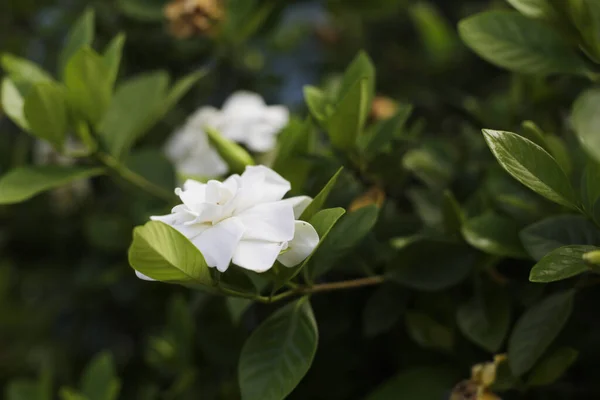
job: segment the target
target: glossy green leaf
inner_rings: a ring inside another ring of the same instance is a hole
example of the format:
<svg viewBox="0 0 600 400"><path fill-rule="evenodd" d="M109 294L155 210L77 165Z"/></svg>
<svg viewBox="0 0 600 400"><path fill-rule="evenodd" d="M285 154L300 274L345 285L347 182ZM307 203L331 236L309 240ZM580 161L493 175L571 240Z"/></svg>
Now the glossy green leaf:
<svg viewBox="0 0 600 400"><path fill-rule="evenodd" d="M542 258L532 269L530 273L529 280L533 282L539 282L546 283L570 278L590 270L589 266L583 261L583 255L588 252L599 249L594 246L571 245L558 248L554 250Z"/></svg>
<svg viewBox="0 0 600 400"><path fill-rule="evenodd" d="M479 286L473 298L459 308L457 312L457 323L460 330L469 340L491 353L498 353L510 327L510 300L503 291L493 288Z"/></svg>
<svg viewBox="0 0 600 400"><path fill-rule="evenodd" d="M572 312L574 291L567 291L551 295L527 310L518 320L512 332L508 345L508 359L511 370L515 376L520 376L530 370L562 330Z"/></svg>
<svg viewBox="0 0 600 400"><path fill-rule="evenodd" d="M307 85L303 89L305 101L312 116L318 121L322 124L326 122L329 117L330 113L330 107L332 107L327 98L324 92L320 89L316 87Z"/></svg>
<svg viewBox="0 0 600 400"><path fill-rule="evenodd" d="M596 161L600 162L600 135L597 134L600 129L600 97L600 89L594 88L583 92L576 100L573 105L571 115L571 119L574 130L584 150L593 157Z"/></svg>
<svg viewBox="0 0 600 400"><path fill-rule="evenodd" d="M541 18L547 16L551 11L551 7L548 0L507 0L511 5L521 13L526 16L534 18Z"/></svg>
<svg viewBox="0 0 600 400"><path fill-rule="evenodd" d="M136 140L154 125L160 117L160 110L165 100L169 78L165 72L153 72L134 77L119 86L108 110L104 116L99 126L99 133L111 154L118 158L124 157Z"/></svg>
<svg viewBox="0 0 600 400"><path fill-rule="evenodd" d="M462 227L462 233L465 239L469 244L478 249L489 254L507 257L520 258L527 258L527 254L522 245L519 238L519 227L516 222L506 217L501 216L492 212L489 212L467 220Z"/></svg>
<svg viewBox="0 0 600 400"><path fill-rule="evenodd" d="M119 394L121 385L116 373L116 369L114 360L112 354L104 352L95 356L86 367L81 378L81 392L90 400L116 400Z"/></svg>
<svg viewBox="0 0 600 400"><path fill-rule="evenodd" d="M366 80L366 86L365 90L367 97L365 103L370 105L374 96L375 84L375 67L371 59L366 53L361 51L357 55L353 60L344 73L338 94L338 102L345 98L354 85L360 80Z"/></svg>
<svg viewBox="0 0 600 400"><path fill-rule="evenodd" d="M11 80L20 84L35 84L44 82L47 83L54 82L52 76L35 63L23 58L18 57L11 54L5 53L0 58L0 65L7 75Z"/></svg>
<svg viewBox="0 0 600 400"><path fill-rule="evenodd" d="M0 99L3 111L15 124L25 131L29 131L29 126L24 114L24 103L25 101L22 94L18 89L14 82L8 78L3 78L0 90Z"/></svg>
<svg viewBox="0 0 600 400"><path fill-rule="evenodd" d="M575 215L561 215L542 220L527 227L521 231L520 235L523 245L531 256L536 260L540 260L550 252L561 247L571 245L596 245L600 244L600 230L591 222L583 216Z"/></svg>
<svg viewBox="0 0 600 400"><path fill-rule="evenodd" d="M233 141L225 137L212 128L206 127L205 130L212 146L214 147L221 157L227 164L232 173L242 173L245 169L246 166L255 164L254 160L252 157L244 148Z"/></svg>
<svg viewBox="0 0 600 400"><path fill-rule="evenodd" d="M70 58L65 67L64 78L64 82L68 90L68 95L70 102L70 106L74 109L91 124L97 124L100 120L108 108L111 101L112 91L112 80L111 71L101 56L87 46L79 50Z"/></svg>
<svg viewBox="0 0 600 400"><path fill-rule="evenodd" d="M67 136L68 120L68 115L67 102L64 89L54 83L37 83L29 92L25 100L23 109L30 131L36 136L49 142L60 151Z"/></svg>
<svg viewBox="0 0 600 400"><path fill-rule="evenodd" d="M458 373L455 369L438 367L418 367L411 369L402 371L396 376L385 382L372 393L366 397L366 400L397 400L401 399L430 400L439 400L445 398L459 379Z"/></svg>
<svg viewBox="0 0 600 400"><path fill-rule="evenodd" d="M161 222L151 221L134 229L133 236L133 241L129 249L129 263L137 271L153 279L165 282L198 284L209 286L213 283L209 269L201 253L188 239L175 229Z"/></svg>
<svg viewBox="0 0 600 400"><path fill-rule="evenodd" d="M550 26L538 20L533 20L515 12L495 11L487 11L462 20L459 24L459 32L464 42L481 57L491 63L515 72L540 75L561 74L570 74L585 75L588 71L584 60L576 53L575 49Z"/></svg>
<svg viewBox="0 0 600 400"><path fill-rule="evenodd" d="M359 137L362 133L370 107L368 94L369 86L368 79L364 78L355 82L336 105L332 114L327 123L327 130L332 146L340 150L349 151L353 150Z"/></svg>
<svg viewBox="0 0 600 400"><path fill-rule="evenodd" d="M86 46L91 47L94 41L95 21L95 15L93 9L87 9L78 19L70 30L67 36L61 52L58 57L59 63L59 72L65 76L67 74L65 70L72 57L81 49Z"/></svg>
<svg viewBox="0 0 600 400"><path fill-rule="evenodd" d="M101 168L72 167L54 166L44 166L42 167L21 167L11 170L0 178L0 204L15 204L26 200L38 194L48 190L62 186L77 180L86 179L102 174L105 171Z"/></svg>
<svg viewBox="0 0 600 400"><path fill-rule="evenodd" d="M552 156L539 146L532 142L516 134L509 132L489 130L483 130L484 136L490 149L502 167L517 180L537 193L556 203L572 208L578 208L574 192L568 178Z"/></svg>
<svg viewBox="0 0 600 400"><path fill-rule="evenodd" d="M386 276L391 280L414 289L426 291L435 291L454 286L466 278L476 262L477 254L474 250L464 245L428 239L422 239L411 242L400 250L397 255L388 266Z"/></svg>
<svg viewBox="0 0 600 400"><path fill-rule="evenodd" d="M325 203L336 183L344 167L341 167L332 177L328 182L303 212L299 219L304 221L308 221L320 210L324 207Z"/></svg>
<svg viewBox="0 0 600 400"><path fill-rule="evenodd" d="M309 300L305 297L291 303L281 308L266 319L250 336L243 347L238 368L238 374L242 400L280 400L285 398L298 384L307 372L311 365L317 348L318 338L317 326Z"/></svg>
<svg viewBox="0 0 600 400"><path fill-rule="evenodd" d="M363 312L363 332L368 337L374 337L389 330L398 322L405 311L409 300L409 292L397 286L385 284L375 290L366 303Z"/></svg>
<svg viewBox="0 0 600 400"><path fill-rule="evenodd" d="M324 274L336 264L334 263L343 257L367 235L374 227L379 214L379 210L377 206L371 205L346 214L333 228L320 246L321 250L315 254L309 266L309 274L313 279Z"/></svg>
<svg viewBox="0 0 600 400"><path fill-rule="evenodd" d="M579 32L581 39L580 45L587 55L597 63L600 61L600 3L595 0L572 0L567 2L569 13L571 20Z"/></svg>
<svg viewBox="0 0 600 400"><path fill-rule="evenodd" d="M121 62L123 49L126 39L125 35L121 33L115 36L107 46L104 52L103 57L105 63L108 69L109 81L112 87L113 86L117 78Z"/></svg>
<svg viewBox="0 0 600 400"><path fill-rule="evenodd" d="M542 359L532 370L527 381L528 386L543 386L551 384L559 379L566 371L577 359L579 355L579 351L569 347L562 347Z"/></svg>

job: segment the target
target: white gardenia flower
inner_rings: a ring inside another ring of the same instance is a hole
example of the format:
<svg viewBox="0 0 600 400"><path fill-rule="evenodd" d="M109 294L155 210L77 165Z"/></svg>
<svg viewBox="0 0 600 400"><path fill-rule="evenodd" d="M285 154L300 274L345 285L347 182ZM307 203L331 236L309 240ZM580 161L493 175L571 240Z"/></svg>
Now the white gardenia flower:
<svg viewBox="0 0 600 400"><path fill-rule="evenodd" d="M246 145L252 152L266 152L275 148L276 142L276 136L287 124L289 120L289 112L284 106L267 106L260 95L244 91L239 91L231 95L225 102L222 109L218 110L212 107L203 107L190 116L184 125L176 131L167 144L165 149L167 156L175 165L178 172L183 175L207 178L220 176L228 172L228 166L214 149L210 146L205 129L209 127L217 131L225 137L236 142Z"/></svg>
<svg viewBox="0 0 600 400"><path fill-rule="evenodd" d="M310 255L319 242L319 236L313 227L308 222L295 220L312 200L305 196L295 197L283 200L284 195L290 190L290 183L272 170L264 166L248 166L242 175L233 175L222 182L211 180L206 184L191 180L186 181L182 189L176 189L176 193L181 199L183 204L175 206L170 215L151 217L151 219L165 223L175 228L190 240L202 253L209 267L215 267L222 272L227 270L231 262L240 267L257 272L268 271L278 259L285 267L292 267L299 264ZM150 279L142 274L137 273L141 279Z"/></svg>

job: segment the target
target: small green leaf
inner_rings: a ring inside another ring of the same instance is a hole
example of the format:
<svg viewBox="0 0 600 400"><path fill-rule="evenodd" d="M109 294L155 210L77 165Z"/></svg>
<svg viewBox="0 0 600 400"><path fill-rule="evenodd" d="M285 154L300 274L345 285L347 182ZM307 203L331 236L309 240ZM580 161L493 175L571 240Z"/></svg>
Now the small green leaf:
<svg viewBox="0 0 600 400"><path fill-rule="evenodd" d="M574 48L554 30L548 25L541 21L528 18L515 12L495 11L488 11L462 20L459 24L459 33L465 43L480 56L491 63L515 72L540 75L561 74L569 74L584 75L589 71L583 59L579 57Z"/></svg>
<svg viewBox="0 0 600 400"><path fill-rule="evenodd" d="M61 150L67 135L68 121L68 117L67 102L64 89L54 83L39 83L32 87L25 100L23 111L28 122L28 126L34 135L49 142L56 148Z"/></svg>
<svg viewBox="0 0 600 400"><path fill-rule="evenodd" d="M370 157L374 156L394 139L401 136L404 127L413 110L413 105L404 104L406 105L401 105L395 115L381 123L376 129L368 140L364 151L367 156Z"/></svg>
<svg viewBox="0 0 600 400"><path fill-rule="evenodd" d="M551 354L543 358L533 369L527 381L528 386L545 386L557 381L576 360L579 356L579 352L572 348L566 347L562 347Z"/></svg>
<svg viewBox="0 0 600 400"><path fill-rule="evenodd" d="M406 309L409 298L409 292L394 285L389 285L385 284L377 288L368 300L363 311L363 331L366 337L373 337L385 332L392 328L399 320Z"/></svg>
<svg viewBox="0 0 600 400"><path fill-rule="evenodd" d="M596 245L600 244L600 230L591 222L583 216L575 215L561 215L545 219L531 225L522 230L520 234L521 240L528 253L535 259L539 261L550 252L561 247L571 245Z"/></svg>
<svg viewBox="0 0 600 400"><path fill-rule="evenodd" d="M465 239L469 244L478 249L489 254L507 257L520 258L528 258L519 238L519 227L517 223L511 219L489 212L478 216L470 219L465 222L462 228L462 232Z"/></svg>
<svg viewBox="0 0 600 400"><path fill-rule="evenodd" d="M303 87L305 101L312 116L323 125L327 121L330 115L330 109L332 106L329 102L324 92L320 89L316 87L312 86L305 86Z"/></svg>
<svg viewBox="0 0 600 400"><path fill-rule="evenodd" d="M225 137L215 130L207 126L205 130L211 144L227 164L232 172L236 173L240 173L244 171L246 166L255 164L254 160L250 154L242 147L233 141Z"/></svg>
<svg viewBox="0 0 600 400"><path fill-rule="evenodd" d="M48 190L62 186L74 181L93 177L104 173L103 168L68 167L58 166L45 166L41 167L21 167L11 170L0 178L0 204L15 204L26 200L38 194Z"/></svg>
<svg viewBox="0 0 600 400"><path fill-rule="evenodd" d="M547 0L507 0L510 4L522 14L529 17L534 18L541 18L547 16L551 10L551 7Z"/></svg>
<svg viewBox="0 0 600 400"><path fill-rule="evenodd" d="M8 78L4 78L2 81L0 97L2 108L8 117L18 126L25 131L29 131L29 126L24 114L24 103L25 101L22 94L18 89L14 82Z"/></svg>
<svg viewBox="0 0 600 400"><path fill-rule="evenodd" d="M108 108L111 101L112 89L112 81L111 72L102 57L90 48L85 47L78 50L70 59L66 64L65 71L64 81L67 88L70 105L91 123L94 124L98 123Z"/></svg>
<svg viewBox="0 0 600 400"><path fill-rule="evenodd" d="M506 294L496 288L483 287L479 285L473 298L459 308L457 312L457 324L463 334L474 343L492 353L498 352L508 332L510 325L510 301Z"/></svg>
<svg viewBox="0 0 600 400"><path fill-rule="evenodd" d="M6 386L4 393L6 400L42 400L42 396L40 391L39 382L31 380L20 379L18 380L14 380L8 383Z"/></svg>
<svg viewBox="0 0 600 400"><path fill-rule="evenodd" d="M139 75L118 86L110 106L99 125L99 134L112 155L118 158L124 157L137 139L154 125L161 116L161 108L165 100L169 78L167 73L160 71Z"/></svg>
<svg viewBox="0 0 600 400"><path fill-rule="evenodd" d="M578 207L573 189L567 176L552 156L539 146L529 140L510 132L487 130L483 130L484 136L490 149L502 167L517 180L537 193L556 203L575 209Z"/></svg>
<svg viewBox="0 0 600 400"><path fill-rule="evenodd" d="M545 256L532 268L529 278L530 282L539 282L546 283L570 278L590 270L589 266L587 266L583 259L584 254L591 251L598 250L598 248L594 246L571 245L558 248L554 250Z"/></svg>
<svg viewBox="0 0 600 400"><path fill-rule="evenodd" d="M238 325L241 319L250 306L253 304L252 300L245 298L227 297L226 302L227 308L230 314L232 321L235 325Z"/></svg>
<svg viewBox="0 0 600 400"><path fill-rule="evenodd" d="M396 376L385 382L372 393L366 397L366 400L437 400L446 398L451 390L454 386L459 378L456 368L426 367L419 367L403 371Z"/></svg>
<svg viewBox="0 0 600 400"><path fill-rule="evenodd" d="M414 289L425 291L435 291L450 287L460 283L469 273L477 260L477 253L467 246L452 243L423 238L411 242L399 250L398 254L388 266L387 277L391 280Z"/></svg>
<svg viewBox="0 0 600 400"><path fill-rule="evenodd" d="M580 45L588 56L597 63L600 61L600 4L595 0L572 0L567 3L570 18L579 32L581 38Z"/></svg>
<svg viewBox="0 0 600 400"><path fill-rule="evenodd" d="M112 354L107 352L103 352L94 357L86 367L83 373L81 381L81 392L90 400L116 400L119 394L121 385L116 373L116 368Z"/></svg>
<svg viewBox="0 0 600 400"><path fill-rule="evenodd" d="M567 291L554 294L546 298L526 311L516 323L508 343L508 359L511 370L515 376L520 376L530 370L562 330L572 312L574 291Z"/></svg>
<svg viewBox="0 0 600 400"><path fill-rule="evenodd" d="M74 389L67 387L62 387L59 392L59 396L61 400L90 400L85 396L80 393Z"/></svg>
<svg viewBox="0 0 600 400"><path fill-rule="evenodd" d="M597 134L600 128L600 114L598 111L600 107L600 89L594 88L583 92L576 100L573 105L571 115L571 119L574 130L584 150L598 162L600 162L600 135Z"/></svg>
<svg viewBox="0 0 600 400"><path fill-rule="evenodd" d="M600 222L600 202L597 201L600 199L600 182L598 178L600 175L600 163L593 159L588 159L582 177L580 188L581 197L584 209L597 223Z"/></svg>
<svg viewBox="0 0 600 400"><path fill-rule="evenodd" d="M332 145L340 150L351 151L356 145L358 138L362 133L369 110L370 105L368 95L369 84L368 79L364 78L355 82L347 91L344 97L337 103L331 116L328 120L327 127L327 132Z"/></svg>
<svg viewBox="0 0 600 400"><path fill-rule="evenodd" d="M454 335L451 329L443 325L436 321L428 315L420 312L411 311L406 313L405 320L406 328L410 337L421 346L427 348L434 348L443 350L448 352L452 351L454 343Z"/></svg>
<svg viewBox="0 0 600 400"><path fill-rule="evenodd" d="M129 263L136 270L153 279L165 282L198 284L208 286L213 283L209 269L202 254L188 239L175 229L161 222L151 221L142 226L135 228L133 234L133 241L129 249Z"/></svg>
<svg viewBox="0 0 600 400"><path fill-rule="evenodd" d="M49 83L54 81L50 74L49 74L36 64L28 60L7 53L0 56L0 64L10 79L19 84L25 84L30 85L44 82Z"/></svg>
<svg viewBox="0 0 600 400"><path fill-rule="evenodd" d="M303 212L299 219L305 221L309 221L317 212L323 208L328 197L335 185L344 167L341 167L332 177L319 193L308 206Z"/></svg>
<svg viewBox="0 0 600 400"><path fill-rule="evenodd" d="M109 82L113 87L117 78L121 61L124 44L126 39L125 35L121 33L114 37L111 41L107 46L104 52L103 57L105 63L108 69Z"/></svg>
<svg viewBox="0 0 600 400"><path fill-rule="evenodd" d="M366 92L367 97L365 103L370 105L374 96L375 84L375 76L376 72L372 61L368 55L363 51L360 51L356 56L346 70L340 84L340 88L338 94L338 102L343 99L358 81L365 79L367 83Z"/></svg>
<svg viewBox="0 0 600 400"><path fill-rule="evenodd" d="M458 202L452 192L447 189L444 193L442 205L442 214L445 231L448 234L452 236L460 233L464 220L464 215L462 210Z"/></svg>
<svg viewBox="0 0 600 400"><path fill-rule="evenodd" d="M247 340L242 350L238 368L239 381L242 400L281 400L291 393L307 372L311 365L317 348L318 332L316 322L308 298L305 297L289 304L275 312L258 327Z"/></svg>
<svg viewBox="0 0 600 400"><path fill-rule="evenodd" d="M94 39L95 23L95 17L93 9L87 9L79 18L75 23L67 35L63 48L58 57L59 63L59 67L58 69L61 74L66 75L65 69L71 58L82 48L87 46L91 47Z"/></svg>

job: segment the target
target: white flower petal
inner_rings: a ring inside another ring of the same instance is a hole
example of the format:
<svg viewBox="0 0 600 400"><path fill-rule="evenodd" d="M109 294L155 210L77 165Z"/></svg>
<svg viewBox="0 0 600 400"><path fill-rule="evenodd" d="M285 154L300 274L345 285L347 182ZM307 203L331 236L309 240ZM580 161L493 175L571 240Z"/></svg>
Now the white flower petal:
<svg viewBox="0 0 600 400"><path fill-rule="evenodd" d="M277 260L287 267L292 267L298 265L308 257L318 245L320 237L312 225L304 221L296 221L294 238L288 243L288 247L284 253L280 254Z"/></svg>
<svg viewBox="0 0 600 400"><path fill-rule="evenodd" d="M222 109L223 113L229 117L233 116L242 117L256 117L256 113L265 108L265 103L262 97L258 94L246 91L237 91L230 96L224 103Z"/></svg>
<svg viewBox="0 0 600 400"><path fill-rule="evenodd" d="M215 108L207 106L199 108L195 113L190 116L186 122L186 126L195 128L202 131L207 127L211 127L216 128L222 120L221 112Z"/></svg>
<svg viewBox="0 0 600 400"><path fill-rule="evenodd" d="M293 208L294 214L295 219L298 219L304 211L313 200L310 196L297 196L281 200L282 201L291 204Z"/></svg>
<svg viewBox="0 0 600 400"><path fill-rule="evenodd" d="M274 171L264 166L260 165L258 166L247 166L240 178L241 187L240 194L241 199L238 204L240 211L257 204L281 200L283 197L291 188L290 182L286 180Z"/></svg>
<svg viewBox="0 0 600 400"><path fill-rule="evenodd" d="M239 219L245 227L244 239L266 240L273 242L286 242L292 239L294 235L294 217L293 208L291 204L281 201L261 204L252 207L237 215Z"/></svg>
<svg viewBox="0 0 600 400"><path fill-rule="evenodd" d="M171 226L172 227L177 230L187 238L191 240L199 235L211 227L211 225L198 223L190 224L196 220L196 217L191 214L184 212L178 212L163 216L153 216L149 218L154 221L159 221Z"/></svg>
<svg viewBox="0 0 600 400"><path fill-rule="evenodd" d="M135 269L135 273L138 278L147 281L156 281L156 280L147 276L136 270Z"/></svg>
<svg viewBox="0 0 600 400"><path fill-rule="evenodd" d="M256 152L262 153L267 152L275 148L276 144L275 132L271 127L264 125L259 125L252 128L245 142L250 150Z"/></svg>
<svg viewBox="0 0 600 400"><path fill-rule="evenodd" d="M244 232L244 226L237 218L233 217L224 220L213 226L207 229L191 241L202 253L209 267L215 267L221 272L226 271L230 263L236 248Z"/></svg>
<svg viewBox="0 0 600 400"><path fill-rule="evenodd" d="M263 117L266 122L271 126L274 131L273 133L276 133L282 129L288 124L289 120L289 112L287 108L283 106L267 106L263 113Z"/></svg>
<svg viewBox="0 0 600 400"><path fill-rule="evenodd" d="M243 268L257 272L264 272L271 268L282 248L283 244L256 240L241 240L236 249L233 258L233 263Z"/></svg>

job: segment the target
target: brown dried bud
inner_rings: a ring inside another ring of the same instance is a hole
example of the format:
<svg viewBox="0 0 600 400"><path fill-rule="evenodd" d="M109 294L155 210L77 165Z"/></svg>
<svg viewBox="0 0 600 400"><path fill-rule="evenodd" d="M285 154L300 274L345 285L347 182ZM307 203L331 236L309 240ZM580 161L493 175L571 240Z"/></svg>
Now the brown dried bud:
<svg viewBox="0 0 600 400"><path fill-rule="evenodd" d="M334 45L338 43L340 39L340 35L338 30L332 26L327 24L322 24L315 26L314 31L318 39L324 43L328 45Z"/></svg>
<svg viewBox="0 0 600 400"><path fill-rule="evenodd" d="M352 212L364 207L374 204L381 208L386 198L385 193L379 186L375 185L369 189L369 190L358 197L350 204L348 211Z"/></svg>
<svg viewBox="0 0 600 400"><path fill-rule="evenodd" d="M178 38L187 38L198 35L213 35L224 15L223 0L173 0L164 7L164 14L169 23L169 29L172 35Z"/></svg>
<svg viewBox="0 0 600 400"><path fill-rule="evenodd" d="M396 102L388 97L380 96L376 96L373 100L371 110L371 117L375 120L384 120L392 117L396 112L398 107Z"/></svg>

